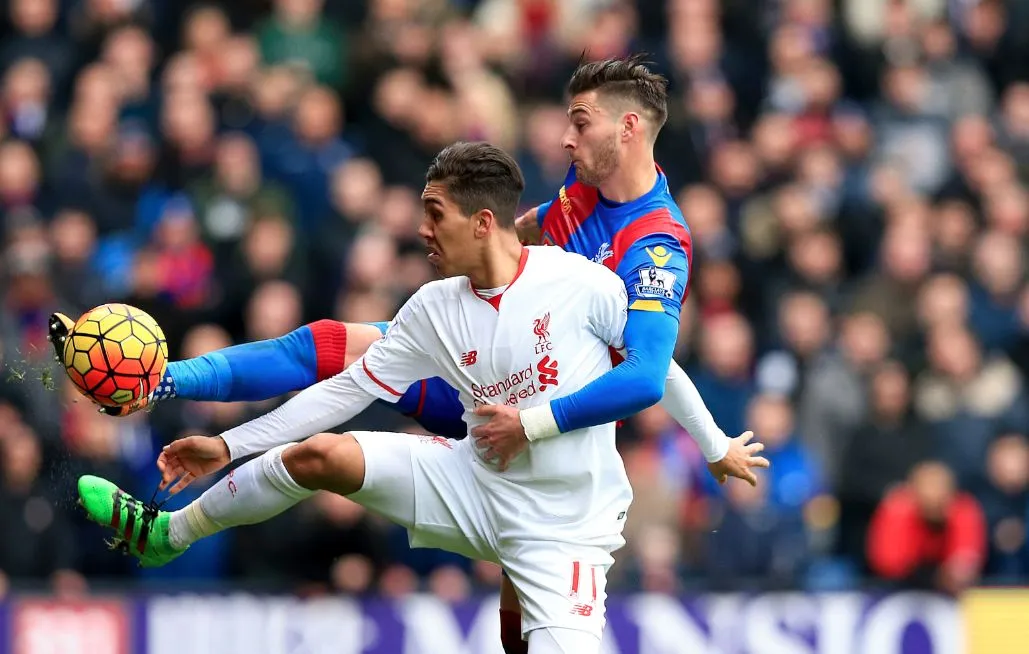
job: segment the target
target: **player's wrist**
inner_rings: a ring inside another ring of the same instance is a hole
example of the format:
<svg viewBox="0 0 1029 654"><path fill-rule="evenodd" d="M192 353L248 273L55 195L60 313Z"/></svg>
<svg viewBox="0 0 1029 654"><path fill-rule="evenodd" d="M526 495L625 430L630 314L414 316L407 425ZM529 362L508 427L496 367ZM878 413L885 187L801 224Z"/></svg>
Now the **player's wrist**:
<svg viewBox="0 0 1029 654"><path fill-rule="evenodd" d="M710 446L704 453L705 458L708 463L717 463L726 457L730 448L731 440L725 433L719 430Z"/></svg>
<svg viewBox="0 0 1029 654"><path fill-rule="evenodd" d="M228 457L228 462L230 463L236 460L242 453L235 449L234 451L232 435L225 432L220 434L216 437L224 446L223 454Z"/></svg>
<svg viewBox="0 0 1029 654"><path fill-rule="evenodd" d="M519 410L519 418L527 439L531 442L559 435L561 432L549 402L542 405L525 409Z"/></svg>

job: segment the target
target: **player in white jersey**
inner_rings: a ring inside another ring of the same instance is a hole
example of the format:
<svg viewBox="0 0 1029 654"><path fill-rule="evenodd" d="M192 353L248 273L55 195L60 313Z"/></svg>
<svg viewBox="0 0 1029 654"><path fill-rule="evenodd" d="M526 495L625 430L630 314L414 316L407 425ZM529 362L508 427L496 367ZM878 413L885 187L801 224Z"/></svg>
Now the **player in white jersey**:
<svg viewBox="0 0 1029 654"><path fill-rule="evenodd" d="M440 548L502 565L519 593L530 654L599 653L604 620L605 583L613 552L623 545L622 529L632 495L610 422L530 442L501 469L492 450L473 438L458 440L377 432L317 433L348 421L376 399L395 401L412 382L438 375L458 389L470 428L486 420L473 412L481 404L507 404L527 410L579 389L611 369L609 347L620 348L627 307L625 286L614 272L558 248L522 247L513 229L514 212L523 184L516 162L500 150L485 144L457 144L442 151L430 169L423 198L427 214L419 231L430 247L430 259L447 279L427 284L401 309L385 334L353 367L304 391L278 409L215 438L189 437L167 447L157 462L172 493L244 456L265 453L236 469L183 510L167 513L139 503L109 482L89 475L79 480L80 500L92 519L115 529L129 551L145 565L161 565L179 556L194 541L230 527L269 519L322 489L342 494L408 529L412 546Z"/></svg>

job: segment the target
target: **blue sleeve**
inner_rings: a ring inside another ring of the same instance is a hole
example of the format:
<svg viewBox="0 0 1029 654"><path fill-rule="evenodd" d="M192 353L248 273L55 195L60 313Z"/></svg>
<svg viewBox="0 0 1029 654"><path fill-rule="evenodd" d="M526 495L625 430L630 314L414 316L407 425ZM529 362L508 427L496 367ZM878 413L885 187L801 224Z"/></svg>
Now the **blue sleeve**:
<svg viewBox="0 0 1029 654"><path fill-rule="evenodd" d="M541 204L537 208L536 219L538 227L542 227L545 216L553 202L553 200Z"/></svg>
<svg viewBox="0 0 1029 654"><path fill-rule="evenodd" d="M191 359L169 363L164 384L155 394L158 399L173 397L203 401L260 401L309 387L318 381L318 349L310 326L305 325L281 337L228 347ZM388 327L388 322L369 323L384 333Z"/></svg>
<svg viewBox="0 0 1029 654"><path fill-rule="evenodd" d="M664 312L672 316L678 322L689 279L689 263L682 245L673 235L664 233L653 233L636 240L626 253L615 271L626 285L630 315L635 311Z"/></svg>
<svg viewBox="0 0 1029 654"><path fill-rule="evenodd" d="M314 338L310 328L305 325L281 337L228 347L191 359L169 363L166 375L174 381L174 397L206 401L257 401L272 398L313 385L317 380L317 359Z"/></svg>
<svg viewBox="0 0 1029 654"><path fill-rule="evenodd" d="M626 359L611 370L574 393L552 401L551 407L560 431L564 432L624 419L659 402L663 395L668 371L678 336L678 314L674 317L665 312L629 311L624 332Z"/></svg>

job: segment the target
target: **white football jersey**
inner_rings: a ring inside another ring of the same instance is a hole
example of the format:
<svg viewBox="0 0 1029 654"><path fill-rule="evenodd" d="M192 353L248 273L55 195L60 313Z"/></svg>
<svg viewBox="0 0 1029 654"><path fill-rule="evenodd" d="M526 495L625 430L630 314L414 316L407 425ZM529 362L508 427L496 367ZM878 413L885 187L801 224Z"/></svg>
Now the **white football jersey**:
<svg viewBox="0 0 1029 654"><path fill-rule="evenodd" d="M465 276L428 283L402 307L384 335L347 371L363 390L394 403L414 381L439 376L458 389L469 428L487 421L472 412L481 404L502 404L524 410L574 392L611 369L610 347L621 348L628 301L623 281L616 274L582 256L553 247L525 247L517 277L502 294L487 300L474 290ZM484 459L471 436L460 442L491 498L496 515L490 516L500 533L516 538L522 529L538 538L542 530L562 539L571 537L599 542L618 534L633 494L615 443L615 424L609 423L536 441L503 472Z"/></svg>

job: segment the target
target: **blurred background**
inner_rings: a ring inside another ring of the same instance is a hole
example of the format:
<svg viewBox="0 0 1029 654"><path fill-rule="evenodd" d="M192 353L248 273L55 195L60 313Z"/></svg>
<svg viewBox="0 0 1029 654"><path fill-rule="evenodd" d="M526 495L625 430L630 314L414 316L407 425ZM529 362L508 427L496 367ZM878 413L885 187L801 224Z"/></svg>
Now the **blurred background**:
<svg viewBox="0 0 1029 654"><path fill-rule="evenodd" d="M1029 4L1015 0L230 0L197 4L172 0L2 0L0 7L0 203L3 283L0 287L0 595L32 593L70 601L109 592L234 590L322 597L432 598L457 607L497 592L499 570L438 552L409 550L404 535L343 498L321 495L274 520L203 541L169 567L147 572L105 548L102 530L85 523L72 504L74 479L85 472L108 476L146 499L157 482L153 461L161 445L185 434L215 434L278 405L172 402L126 419L104 418L63 383L45 341L47 317L119 299L147 310L164 326L173 359L194 356L235 343L278 336L314 319L385 321L433 273L415 234L424 169L438 149L457 139L487 139L515 153L526 174L525 209L551 198L566 174L564 85L578 60L646 51L671 82L669 119L656 153L692 231L696 257L676 357L690 373L720 426L731 436L752 428L766 445L772 468L757 487L713 484L691 439L657 407L627 422L618 438L637 495L609 587L614 596L683 597L730 591L924 591L946 608L970 586L1029 583L1029 394L1029 294L1026 253L1029 211ZM418 431L389 410L373 408L347 426ZM771 639L721 651L776 652ZM648 652L684 652L682 634ZM613 598L612 629L627 614Z"/></svg>

